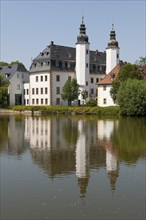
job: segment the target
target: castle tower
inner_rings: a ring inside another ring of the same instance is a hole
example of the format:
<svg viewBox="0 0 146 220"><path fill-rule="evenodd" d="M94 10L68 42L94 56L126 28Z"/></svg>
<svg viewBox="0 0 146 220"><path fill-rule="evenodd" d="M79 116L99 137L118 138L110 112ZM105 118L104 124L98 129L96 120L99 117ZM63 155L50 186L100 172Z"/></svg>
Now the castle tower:
<svg viewBox="0 0 146 220"><path fill-rule="evenodd" d="M82 16L82 22L80 26L80 32L77 38L76 49L76 73L77 83L78 83L80 87L80 91L86 90L88 93L89 95L89 65L90 67L89 59L90 53L89 46L88 37L86 34L86 29L83 18ZM79 95L79 102L80 104L84 104L84 99L83 101L82 95Z"/></svg>
<svg viewBox="0 0 146 220"><path fill-rule="evenodd" d="M112 23L112 29L110 33L110 41L108 43L108 47L106 49L106 74L108 74L119 62L119 50L120 48L118 46L118 41L116 41L116 34L114 29L114 25Z"/></svg>

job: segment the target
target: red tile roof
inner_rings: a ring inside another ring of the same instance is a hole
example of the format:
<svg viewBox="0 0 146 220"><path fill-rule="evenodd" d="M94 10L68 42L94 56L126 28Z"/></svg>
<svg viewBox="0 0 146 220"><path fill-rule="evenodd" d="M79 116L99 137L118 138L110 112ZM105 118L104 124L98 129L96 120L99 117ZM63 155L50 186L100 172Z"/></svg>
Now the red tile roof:
<svg viewBox="0 0 146 220"><path fill-rule="evenodd" d="M122 65L118 64L112 69L112 71L105 76L98 84L99 85L108 85L112 84L113 81L117 76L119 72L121 66Z"/></svg>
<svg viewBox="0 0 146 220"><path fill-rule="evenodd" d="M114 79L116 79L117 76L119 72L122 65L121 64L117 64L112 70L112 71L105 76L98 84L99 85L111 85ZM140 68L143 73L144 81L145 83L146 81L146 67L142 67Z"/></svg>

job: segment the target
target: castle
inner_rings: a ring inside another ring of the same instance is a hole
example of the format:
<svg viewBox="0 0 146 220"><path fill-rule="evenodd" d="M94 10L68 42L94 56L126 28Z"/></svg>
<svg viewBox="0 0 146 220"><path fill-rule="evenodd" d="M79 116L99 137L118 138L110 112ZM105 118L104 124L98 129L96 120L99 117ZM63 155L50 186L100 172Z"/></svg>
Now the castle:
<svg viewBox="0 0 146 220"><path fill-rule="evenodd" d="M119 70L118 65L120 65L119 54L119 47L118 42L116 39L116 34L114 29L114 25L112 25L112 29L110 33L110 39L107 46L106 51L102 52L90 50L90 46L89 39L86 33L86 28L83 17L82 19L75 48L66 46L56 45L53 41L33 60L30 68L29 73L24 70L19 72L17 68L10 67L6 68L1 66L0 73L4 73L6 77L9 76L8 81L11 77L11 89L9 90L10 98L10 105L57 105L68 105L67 101L62 100L62 89L68 79L76 79L79 86L79 92L86 91L87 97L85 101L82 96L80 92L78 99L78 100L73 101L71 105L81 105L85 104L88 100L92 99L96 100L98 106L108 106L115 105L110 95L110 91L112 80ZM108 76L108 80L105 80L106 76ZM14 73L13 69L17 69ZM115 67L116 72L113 71Z"/></svg>
<svg viewBox="0 0 146 220"><path fill-rule="evenodd" d="M98 50L94 51L90 50L90 46L89 39L86 33L86 26L82 17L82 22L80 25L80 31L77 37L76 48L70 47L57 45L52 41L32 62L29 73L29 83L24 84L24 95L25 105L67 105L67 101L62 100L61 94L63 86L68 79L76 78L79 85L80 91L86 90L88 97L86 101L90 99L98 100L98 83L101 82L105 75L109 73L119 62L119 48L118 43L116 40L116 36L115 31L113 26L110 34L110 38L106 52L99 52ZM80 93L77 101L75 101L71 104L76 105L83 105L85 101Z"/></svg>

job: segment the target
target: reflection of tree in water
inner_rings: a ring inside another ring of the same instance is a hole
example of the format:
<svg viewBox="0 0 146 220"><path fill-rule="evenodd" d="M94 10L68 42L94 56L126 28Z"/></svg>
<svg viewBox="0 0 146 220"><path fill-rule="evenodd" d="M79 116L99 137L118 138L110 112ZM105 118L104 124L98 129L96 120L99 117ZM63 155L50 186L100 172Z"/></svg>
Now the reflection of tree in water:
<svg viewBox="0 0 146 220"><path fill-rule="evenodd" d="M8 139L8 124L9 118L7 117L2 116L1 118L0 116L0 152L2 150L5 145L5 143Z"/></svg>
<svg viewBox="0 0 146 220"><path fill-rule="evenodd" d="M71 118L67 118L69 119L64 123L63 122L62 129L63 136L67 143L70 144L76 145L79 135L78 132L78 122L71 119Z"/></svg>
<svg viewBox="0 0 146 220"><path fill-rule="evenodd" d="M143 157L146 153L146 118L129 118L125 117L127 118L122 118L119 120L119 124L118 128L114 129L113 133L111 137L112 144L113 148L117 149L119 158L127 162L128 163L134 163L140 158L138 157Z"/></svg>

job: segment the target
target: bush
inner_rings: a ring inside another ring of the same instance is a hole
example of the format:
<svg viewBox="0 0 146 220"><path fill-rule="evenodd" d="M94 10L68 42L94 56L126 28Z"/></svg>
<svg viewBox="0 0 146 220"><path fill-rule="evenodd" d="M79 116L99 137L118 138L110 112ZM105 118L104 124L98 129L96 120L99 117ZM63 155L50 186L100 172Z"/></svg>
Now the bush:
<svg viewBox="0 0 146 220"><path fill-rule="evenodd" d="M122 83L117 94L117 101L120 107L120 112L122 115L133 116L141 116L146 115L146 84L143 80L129 79L128 78L127 82Z"/></svg>
<svg viewBox="0 0 146 220"><path fill-rule="evenodd" d="M86 106L90 107L94 107L98 105L97 104L96 100L90 99L86 104Z"/></svg>

